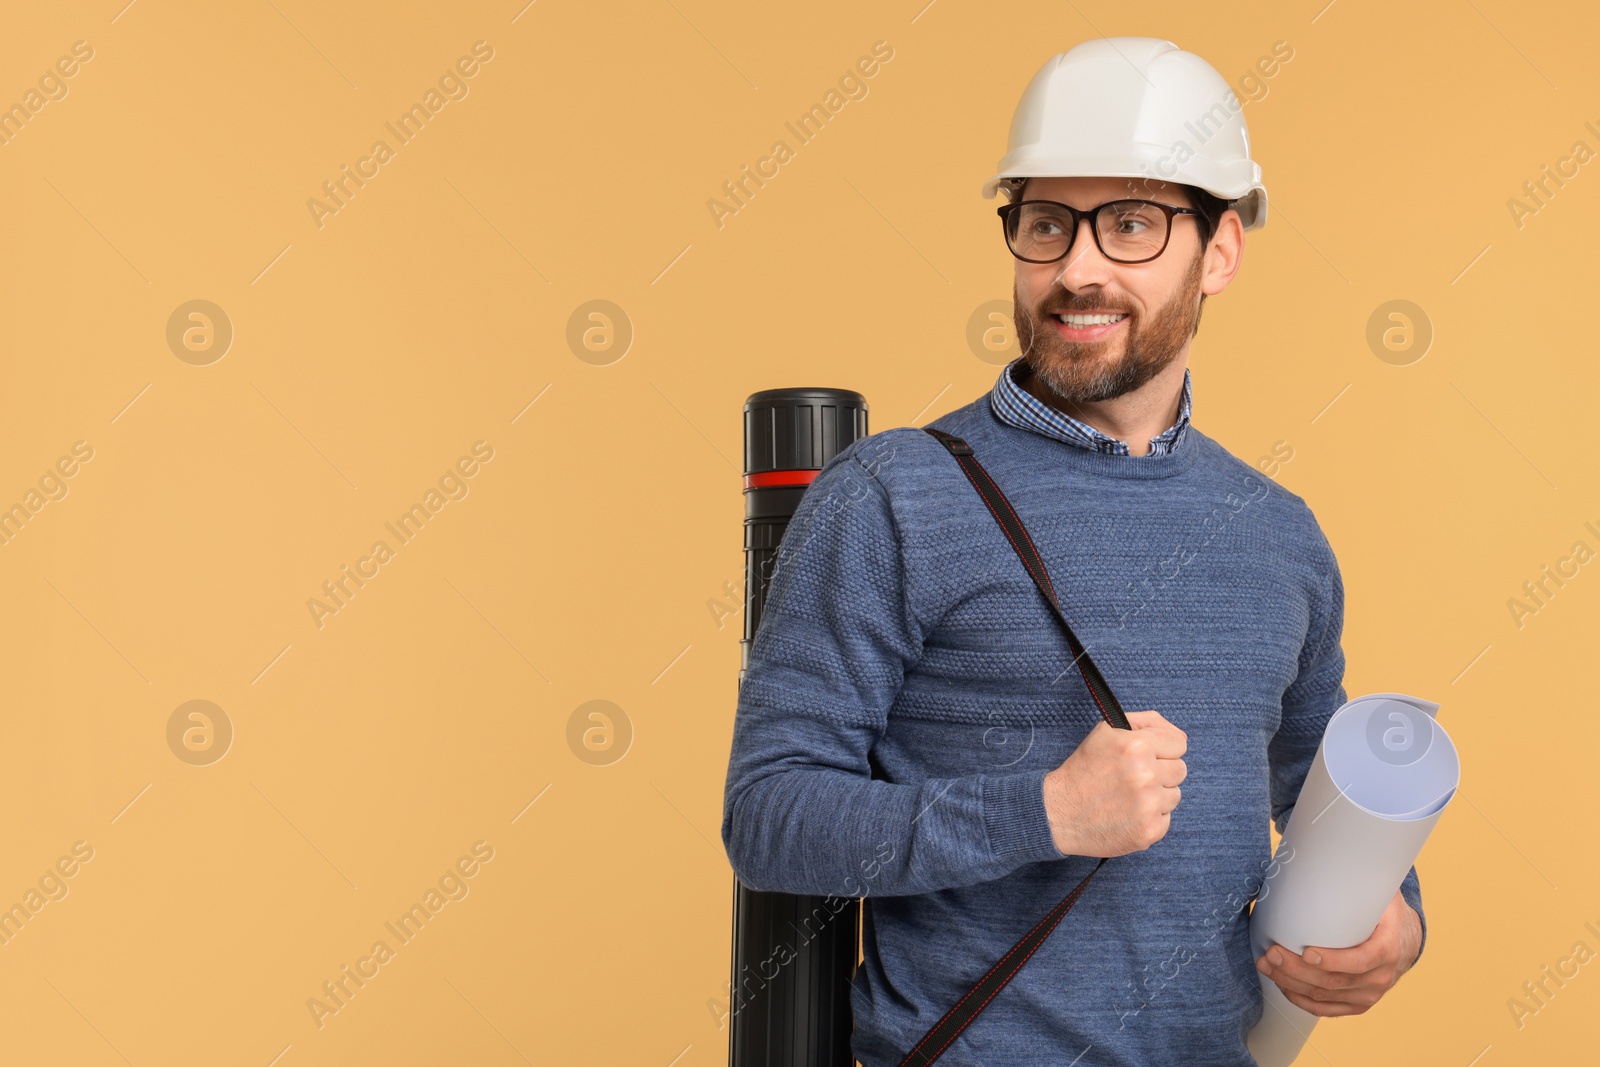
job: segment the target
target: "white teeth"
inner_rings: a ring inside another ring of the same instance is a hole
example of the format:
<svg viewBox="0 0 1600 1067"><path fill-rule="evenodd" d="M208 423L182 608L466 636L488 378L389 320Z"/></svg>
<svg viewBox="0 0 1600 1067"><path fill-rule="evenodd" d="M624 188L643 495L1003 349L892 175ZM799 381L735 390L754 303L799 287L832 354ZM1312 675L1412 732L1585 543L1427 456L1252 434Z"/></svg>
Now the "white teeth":
<svg viewBox="0 0 1600 1067"><path fill-rule="evenodd" d="M1115 314L1096 314L1092 315L1070 314L1056 314L1057 319L1074 328L1081 328L1087 326L1113 323L1126 317L1126 313L1117 313Z"/></svg>

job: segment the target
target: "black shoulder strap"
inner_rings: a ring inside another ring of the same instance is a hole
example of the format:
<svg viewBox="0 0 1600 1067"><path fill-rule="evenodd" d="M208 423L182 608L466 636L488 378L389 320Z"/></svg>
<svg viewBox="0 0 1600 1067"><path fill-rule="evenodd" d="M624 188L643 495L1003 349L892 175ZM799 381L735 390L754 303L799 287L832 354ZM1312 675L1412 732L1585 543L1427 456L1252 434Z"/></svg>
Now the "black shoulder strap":
<svg viewBox="0 0 1600 1067"><path fill-rule="evenodd" d="M975 458L972 450L962 438L928 427L923 427L952 453L1004 532L1062 626L1076 662L1103 717L1113 728L1132 729L1113 693L1065 618L1042 558L1010 503ZM973 985L967 993L922 1037L901 1062L899 1067L923 1067L934 1062L1026 963L1059 924L1105 861L1104 856L1091 872Z"/></svg>
<svg viewBox="0 0 1600 1067"><path fill-rule="evenodd" d="M1060 606L1051 580L1041 557L1025 527L1005 496L976 459L970 446L960 438L926 426L925 431L940 441L956 459L1011 543L1028 572L1040 589L1063 629L1086 684L1104 719L1114 728L1131 729L1122 709L1102 675L1073 631Z"/></svg>

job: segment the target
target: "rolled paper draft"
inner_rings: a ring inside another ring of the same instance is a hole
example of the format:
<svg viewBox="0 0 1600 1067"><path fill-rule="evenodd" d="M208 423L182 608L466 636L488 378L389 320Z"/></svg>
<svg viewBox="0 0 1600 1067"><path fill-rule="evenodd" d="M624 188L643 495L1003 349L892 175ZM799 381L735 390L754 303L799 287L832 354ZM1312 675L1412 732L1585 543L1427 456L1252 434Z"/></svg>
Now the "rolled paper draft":
<svg viewBox="0 0 1600 1067"><path fill-rule="evenodd" d="M1340 949L1368 939L1459 785L1459 760L1453 743L1436 720L1439 704L1397 693L1375 693L1349 700L1331 716L1249 918L1254 960L1275 943L1300 954L1310 945ZM1248 1035L1246 1045L1260 1067L1287 1067L1294 1061L1319 1018L1291 1003L1270 977L1258 973L1265 1003L1262 1017Z"/></svg>

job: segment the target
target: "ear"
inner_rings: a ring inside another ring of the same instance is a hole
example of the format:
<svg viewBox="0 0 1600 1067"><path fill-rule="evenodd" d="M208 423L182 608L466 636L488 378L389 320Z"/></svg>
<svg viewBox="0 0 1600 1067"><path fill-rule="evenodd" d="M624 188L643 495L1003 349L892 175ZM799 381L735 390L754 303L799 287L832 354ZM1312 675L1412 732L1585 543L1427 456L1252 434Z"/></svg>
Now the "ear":
<svg viewBox="0 0 1600 1067"><path fill-rule="evenodd" d="M1200 285L1203 294L1214 295L1225 289L1237 272L1242 262L1244 233L1240 217L1235 209L1230 208L1220 217L1217 229L1207 247L1205 254L1205 263Z"/></svg>

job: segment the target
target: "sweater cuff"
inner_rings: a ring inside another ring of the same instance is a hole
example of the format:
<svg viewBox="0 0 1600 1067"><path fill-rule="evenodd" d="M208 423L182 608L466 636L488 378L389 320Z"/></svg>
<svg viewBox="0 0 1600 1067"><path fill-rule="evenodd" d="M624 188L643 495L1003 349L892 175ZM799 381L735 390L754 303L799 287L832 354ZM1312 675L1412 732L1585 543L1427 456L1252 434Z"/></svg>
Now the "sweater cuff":
<svg viewBox="0 0 1600 1067"><path fill-rule="evenodd" d="M1014 775L982 776L983 822L991 855L997 860L1004 861L1008 870L1023 863L1065 858L1054 842L1044 801L1043 784L1046 770Z"/></svg>
<svg viewBox="0 0 1600 1067"><path fill-rule="evenodd" d="M1420 897L1420 885L1413 865L1399 888L1402 899L1418 914L1420 930L1418 954L1411 966L1415 966L1419 961L1427 939L1427 924Z"/></svg>

